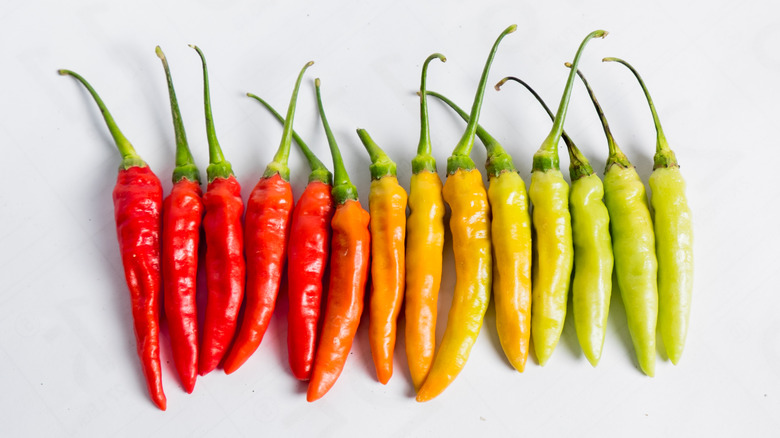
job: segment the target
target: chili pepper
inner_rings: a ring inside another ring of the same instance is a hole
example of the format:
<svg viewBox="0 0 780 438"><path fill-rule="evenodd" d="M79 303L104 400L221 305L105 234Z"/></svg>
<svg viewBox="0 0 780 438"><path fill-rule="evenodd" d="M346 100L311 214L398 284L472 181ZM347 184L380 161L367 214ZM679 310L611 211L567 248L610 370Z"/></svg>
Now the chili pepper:
<svg viewBox="0 0 780 438"><path fill-rule="evenodd" d="M362 315L365 287L368 275L371 237L368 229L370 217L360 204L356 187L352 184L347 173L336 142L325 115L320 90L320 79L315 79L315 85L319 110L330 148L334 166L334 185L332 193L336 203L336 208L332 221L332 236L329 286L322 330L307 393L307 400L311 402L323 397L335 383L342 371L347 358Z"/></svg>
<svg viewBox="0 0 780 438"><path fill-rule="evenodd" d="M535 260L532 277L533 288L531 329L534 347L540 365L544 365L552 354L559 340L565 321L568 293L573 265L574 252L572 238L571 217L569 209L569 188L559 169L558 144L562 135L564 122L575 74L572 70L568 78L551 131L533 157L532 177L529 194L533 207L533 223ZM589 34L580 44L572 64L576 66L587 43L593 38L606 36L607 32L600 29ZM496 85L499 88L504 80Z"/></svg>
<svg viewBox="0 0 780 438"><path fill-rule="evenodd" d="M332 174L312 152L299 136L293 131L293 138L304 154L311 169L307 186L293 209L288 246L288 351L290 367L294 376L300 380L308 380L310 376L316 349L317 331L321 305L323 278L329 252L330 236L330 227L334 206L332 194ZM286 120L265 101L257 96L248 94L258 101L282 123Z"/></svg>
<svg viewBox="0 0 780 438"><path fill-rule="evenodd" d="M605 58L604 61L616 61L629 68L638 80L646 97L652 114L657 135L654 169L649 179L652 195L651 199L656 245L656 253L658 265L658 325L667 354L673 364L677 364L682 354L687 334L693 287L693 230L692 217L685 192L685 182L681 174L675 154L669 147L652 100L640 75L629 63L617 58Z"/></svg>
<svg viewBox="0 0 780 438"><path fill-rule="evenodd" d="M616 277L626 311L627 322L640 367L645 374L652 377L655 369L656 343L655 336L658 311L657 266L653 225L644 186L633 166L614 140L603 112L592 90L581 72L580 77L585 85L598 114L607 139L609 150L604 180L605 203L609 212Z"/></svg>
<svg viewBox="0 0 780 438"><path fill-rule="evenodd" d="M444 238L444 216L445 208L441 192L442 185L431 149L426 93L426 80L428 63L437 58L443 62L447 59L441 54L436 53L429 56L424 62L421 75L420 98L421 133L416 156L412 161L412 172L408 202L410 213L407 219L406 262L406 279L404 304L406 324L405 331L406 354L412 380L415 390L419 390L429 371L434 358L438 294L441 282Z"/></svg>
<svg viewBox="0 0 780 438"><path fill-rule="evenodd" d="M519 372L523 371L527 358L530 336L531 306L531 277L532 255L531 225L526 188L524 183L512 161L511 157L494 137L488 133L478 124L476 133L487 149L487 156L486 170L489 178L488 197L491 213L491 236L501 236L492 240L494 261L493 270L493 294L495 301L497 330L502 348L511 365ZM468 122L469 115L448 98L430 90L428 93L444 102Z"/></svg>
<svg viewBox="0 0 780 438"><path fill-rule="evenodd" d="M479 333L489 301L492 279L492 265L490 215L487 195L481 176L470 156L476 133L476 128L491 64L502 38L515 31L517 25L511 25L500 34L493 46L485 64L474 100L468 125L447 163L447 179L443 187L443 197L451 209L450 227L452 235L456 270L456 283L446 328L440 346L428 375L417 394L417 401L421 402L433 399L448 387L464 367L472 347Z"/></svg>
<svg viewBox="0 0 780 438"><path fill-rule="evenodd" d="M246 303L244 318L236 339L223 364L226 373L230 374L239 368L258 348L266 331L275 306L285 262L290 223L294 202L292 188L289 182L289 169L287 164L292 140L292 126L299 87L305 70L314 63L310 61L300 70L288 109L281 142L273 161L267 166L263 176L254 188L247 202L245 225L245 248L247 268Z"/></svg>
<svg viewBox="0 0 780 438"><path fill-rule="evenodd" d="M207 169L208 182L207 191L203 198L205 210L203 225L206 244L205 264L208 294L199 361L199 374L204 375L215 369L223 358L236 331L237 319L244 292L246 268L244 258L242 217L243 205L240 194L240 186L233 172L230 162L226 161L216 136L211 107L207 66L204 54L197 46L192 46L201 57L204 81L204 102L210 164Z"/></svg>
<svg viewBox="0 0 780 438"><path fill-rule="evenodd" d="M199 171L189 148L168 64L164 54L158 45L155 52L161 60L166 74L176 141L176 165L173 171L173 186L170 193L163 202L163 228L162 259L164 299L163 303L170 334L175 366L186 392L191 394L195 384L198 368L198 333L196 295L197 287L198 253L200 230L203 214L203 205Z"/></svg>
<svg viewBox="0 0 780 438"><path fill-rule="evenodd" d="M562 130L562 138L566 144L570 159L570 178L572 182L569 198L569 207L571 214L574 254L573 273L571 282L574 321L579 342L586 357L592 365L596 366L601 356L605 335L612 288L613 259L611 238L609 232L609 214L603 202L604 193L603 184L586 158L576 146L566 132ZM520 83L533 95L546 111L550 118L554 120L554 115L538 94L525 82L515 77L507 78Z"/></svg>
<svg viewBox="0 0 780 438"><path fill-rule="evenodd" d="M122 157L113 194L114 209L118 240L126 280L130 294L134 330L138 355L140 359L148 390L155 405L165 411L167 403L162 384L159 344L159 317L161 278L160 261L160 240L162 197L162 189L160 181L118 128L112 116L95 90L83 77L71 70L58 70L59 75L70 75L79 81L89 92L97 104Z"/></svg>
<svg viewBox="0 0 780 438"><path fill-rule="evenodd" d="M398 183L395 164L380 147L376 144L364 129L357 129L358 136L371 157L370 171L372 180L369 196L370 229L371 235L371 288L369 302L369 342L378 379L383 385L388 382L393 372L393 358L397 329L396 325L404 295L406 218L407 194Z"/></svg>

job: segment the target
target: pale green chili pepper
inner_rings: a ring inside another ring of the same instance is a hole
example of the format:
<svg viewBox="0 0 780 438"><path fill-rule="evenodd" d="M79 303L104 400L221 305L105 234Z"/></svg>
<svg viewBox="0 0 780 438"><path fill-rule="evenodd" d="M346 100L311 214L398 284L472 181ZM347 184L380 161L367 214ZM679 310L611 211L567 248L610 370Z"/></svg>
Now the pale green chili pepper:
<svg viewBox="0 0 780 438"><path fill-rule="evenodd" d="M667 354L673 364L677 364L683 352L687 333L693 285L693 231L692 218L685 192L685 182L682 177L675 154L669 147L652 100L642 78L632 66L619 58L605 58L604 61L616 61L628 67L636 77L642 87L650 107L657 133L656 152L654 158L654 169L649 179L652 194L651 201L655 230L658 271L659 310L658 325Z"/></svg>
<svg viewBox="0 0 780 438"><path fill-rule="evenodd" d="M634 167L615 142L603 112L584 76L578 71L580 77L585 85L597 111L607 138L609 150L604 181L606 207L609 211L615 268L618 284L625 307L628 325L640 368L648 376L654 376L656 351L656 325L658 313L657 264L655 249L655 238L645 188Z"/></svg>

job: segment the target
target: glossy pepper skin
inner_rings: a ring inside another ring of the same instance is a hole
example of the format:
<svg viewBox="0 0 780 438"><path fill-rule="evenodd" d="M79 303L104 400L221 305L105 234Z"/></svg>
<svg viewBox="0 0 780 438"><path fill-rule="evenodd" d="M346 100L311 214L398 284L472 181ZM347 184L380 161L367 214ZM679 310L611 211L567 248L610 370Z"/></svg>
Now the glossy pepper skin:
<svg viewBox="0 0 780 438"><path fill-rule="evenodd" d="M80 75L69 70L58 70L59 74L73 76L89 91L99 108L121 155L122 159L113 193L114 210L118 241L127 285L130 293L133 324L137 350L145 380L152 400L159 409L166 410L167 403L162 384L159 344L159 314L161 293L160 239L162 204L162 189L160 181L144 161L136 153L133 147L119 129L110 113L92 86Z"/></svg>
<svg viewBox="0 0 780 438"><path fill-rule="evenodd" d="M336 202L336 209L331 223L332 233L329 286L322 330L307 393L307 400L311 402L317 400L326 394L335 383L343 369L362 315L365 289L368 276L371 238L368 228L370 219L369 214L363 209L358 200L357 190L350 181L335 140L325 116L320 90L320 82L318 78L315 83L320 114L328 140L334 164L334 182L333 195Z"/></svg>
<svg viewBox="0 0 780 438"><path fill-rule="evenodd" d="M693 222L685 191L686 186L674 152L670 149L648 90L638 72L627 62L617 58L605 58L604 61L616 61L628 67L638 80L647 99L653 118L657 135L654 169L649 178L649 183L652 194L651 200L656 246L656 253L658 265L658 284L659 304L658 325L667 355L675 366L682 355L687 335L693 287Z"/></svg>
<svg viewBox="0 0 780 438"><path fill-rule="evenodd" d="M292 125L298 92L304 72L314 62L309 62L303 67L298 76L290 103L280 146L273 160L267 167L263 176L253 189L247 202L245 221L245 248L247 271L245 298L246 303L243 321L230 351L226 357L223 366L226 373L231 374L247 361L259 346L267 329L274 310L287 257L287 244L294 201L287 163L292 141Z"/></svg>
<svg viewBox="0 0 780 438"><path fill-rule="evenodd" d="M201 347L198 364L200 376L215 370L227 352L236 330L238 315L244 295L246 268L244 257L244 244L242 217L244 208L241 196L241 187L233 173L231 164L225 160L216 137L211 109L207 67L204 54L197 46L191 46L198 52L202 62L204 81L204 98L206 125L209 148L210 163L207 169L208 185L203 200L205 211L203 221L203 226L206 243L205 266L208 292Z"/></svg>
<svg viewBox="0 0 780 438"><path fill-rule="evenodd" d="M428 375L417 394L416 400L421 402L433 399L446 389L463 369L481 328L490 297L493 265L490 220L490 209L482 177L470 156L476 133L477 124L491 63L503 37L516 30L516 25L511 25L501 33L493 45L482 72L466 130L447 162L447 179L443 187L443 198L451 209L450 228L452 233L456 270L456 283L446 328L440 346Z"/></svg>
<svg viewBox="0 0 780 438"><path fill-rule="evenodd" d="M378 379L383 385L388 382L393 373L393 356L397 331L397 322L404 296L405 276L405 249L407 193L398 182L396 174L396 165L374 142L365 130L358 129L358 135L369 153L372 161L370 171L372 180L369 195L370 228L371 236L371 286L369 302L369 342Z"/></svg>
<svg viewBox="0 0 780 438"><path fill-rule="evenodd" d="M171 340L174 361L178 374L187 393L192 393L196 380L198 368L198 327L196 298L197 290L198 253L203 212L202 193L199 172L189 149L167 61L159 45L155 52L161 60L166 74L176 139L176 166L173 172L173 187L163 203L163 227L162 260L164 295L163 303Z"/></svg>

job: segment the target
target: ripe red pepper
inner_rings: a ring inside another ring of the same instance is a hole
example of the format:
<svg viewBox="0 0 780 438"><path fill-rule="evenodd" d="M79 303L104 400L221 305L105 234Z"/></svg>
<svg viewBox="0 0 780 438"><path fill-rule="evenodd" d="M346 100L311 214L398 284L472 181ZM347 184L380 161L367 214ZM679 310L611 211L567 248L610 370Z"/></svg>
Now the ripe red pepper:
<svg viewBox="0 0 780 438"><path fill-rule="evenodd" d="M199 354L199 374L204 375L215 369L223 358L235 333L245 285L245 268L242 224L243 206L239 184L233 173L231 164L225 160L216 137L211 110L207 68L204 54L198 47L192 46L200 55L203 67L205 112L210 161L207 171L208 181L207 191L203 198L205 213L203 220L203 226L206 244L205 264L208 294L201 347Z"/></svg>
<svg viewBox="0 0 780 438"><path fill-rule="evenodd" d="M286 257L286 251L294 200L291 186L289 182L289 169L287 165L292 139L292 125L298 92L304 72L314 62L309 62L303 67L298 76L292 96L285 123L281 143L273 160L267 167L264 174L251 193L247 203L245 223L245 245L247 268L246 306L243 320L236 339L224 362L224 369L227 374L231 374L247 361L259 346L267 329L275 307Z"/></svg>
<svg viewBox="0 0 780 438"><path fill-rule="evenodd" d="M158 45L155 52L162 61L166 76L176 139L176 166L173 171L173 188L163 203L163 237L162 260L164 297L163 302L170 335L174 361L178 374L187 393L192 393L196 380L198 368L198 334L196 296L197 288L198 250L203 212L202 194L199 171L195 164L188 145L167 61L161 49Z"/></svg>
<svg viewBox="0 0 780 438"><path fill-rule="evenodd" d="M162 197L162 189L160 181L135 151L133 147L119 129L99 96L89 83L77 73L67 70L59 70L59 74L72 76L84 85L99 107L122 158L113 195L118 241L127 284L130 292L133 323L138 353L149 392L155 405L162 410L166 409L167 401L163 391L159 353L159 314L161 281L160 258L160 240Z"/></svg>
<svg viewBox="0 0 780 438"><path fill-rule="evenodd" d="M288 244L288 355L292 373L298 380L308 380L310 376L316 349L317 332L321 306L323 280L330 244L330 225L334 207L332 188L332 175L325 166L312 152L297 134L293 131L293 138L305 155L311 169L307 186L295 206L293 211ZM266 102L257 96L250 94L275 116L283 124L285 119Z"/></svg>

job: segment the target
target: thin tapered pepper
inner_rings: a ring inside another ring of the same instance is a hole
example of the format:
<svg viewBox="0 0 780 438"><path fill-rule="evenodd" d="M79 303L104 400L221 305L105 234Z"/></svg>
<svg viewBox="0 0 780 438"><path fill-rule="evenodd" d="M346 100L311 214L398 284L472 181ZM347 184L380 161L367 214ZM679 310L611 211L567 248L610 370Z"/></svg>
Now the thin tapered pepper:
<svg viewBox="0 0 780 438"><path fill-rule="evenodd" d="M534 253L535 261L533 265L532 334L534 349L540 365L544 365L551 356L559 340L565 320L569 287L573 265L574 253L572 237L571 216L569 209L569 187L559 169L558 144L563 132L563 127L575 75L573 70L569 75L551 131L533 157L532 178L529 190L529 194L533 207L533 230L535 238ZM593 38L606 36L607 32L600 30L588 34L578 48L572 64L576 66L587 43Z"/></svg>
<svg viewBox="0 0 780 438"><path fill-rule="evenodd" d="M418 390L427 376L434 358L438 295L441 282L444 238L444 217L445 207L441 192L442 184L432 152L429 129L426 90L427 67L432 60L438 58L444 63L447 59L441 54L436 53L429 56L424 62L421 76L420 103L421 130L417 153L412 162L412 172L408 202L410 213L407 219L406 264L406 279L404 303L406 324L405 331L406 354L414 389Z"/></svg>
<svg viewBox="0 0 780 438"><path fill-rule="evenodd" d="M366 282L368 277L371 235L368 228L370 219L368 212L363 209L358 199L357 189L351 182L347 173L336 142L325 116L320 90L320 81L316 78L315 85L319 110L330 148L334 166L334 185L332 193L336 203L336 209L331 222L332 234L329 286L322 330L307 393L307 399L310 403L324 396L335 383L342 371L352 345L362 314Z"/></svg>
<svg viewBox="0 0 780 438"><path fill-rule="evenodd" d="M532 255L531 221L529 211L527 192L523 181L513 163L511 157L503 148L496 139L486 132L481 126L477 125L477 135L486 147L488 156L486 166L489 180L488 195L491 212L491 234L497 237L492 240L494 261L493 268L493 296L495 301L497 330L502 348L511 365L519 372L523 372L527 358L530 336L532 289L531 279ZM445 96L429 90L428 94L441 100L453 109L465 120L469 121L469 115Z"/></svg>
<svg viewBox="0 0 780 438"><path fill-rule="evenodd" d="M692 216L685 192L685 182L681 174L675 154L669 147L654 105L642 78L630 64L618 58L605 58L604 61L616 61L628 67L638 80L647 99L652 115L657 135L654 159L654 169L649 178L658 267L658 325L667 355L675 366L682 355L687 335L693 285L693 231Z"/></svg>
<svg viewBox="0 0 780 438"><path fill-rule="evenodd" d="M114 209L118 240L126 280L130 293L133 325L138 355L149 392L154 403L160 410L165 410L167 403L162 384L159 342L159 318L161 279L160 256L160 242L162 199L162 187L160 181L118 128L112 116L95 90L81 75L69 70L58 70L59 75L70 75L79 81L90 93L100 110L110 132L122 157L113 194Z"/></svg>
<svg viewBox="0 0 780 438"><path fill-rule="evenodd" d="M198 251L203 213L203 205L199 171L189 148L177 101L167 60L158 45L155 52L163 63L168 87L176 141L176 165L173 171L173 186L170 193L163 202L163 233L162 260L164 297L163 302L171 340L175 366L186 392L192 394L198 371L198 328L196 299L197 287Z"/></svg>
<svg viewBox="0 0 780 438"><path fill-rule="evenodd" d="M293 208L288 245L288 356L292 373L298 380L309 380L316 350L317 332L321 306L323 279L330 247L330 223L333 215L334 205L332 193L332 174L313 153L297 134L293 130L293 138L304 154L311 169L307 186ZM282 123L286 120L265 101L257 96L248 94L258 101Z"/></svg>
<svg viewBox="0 0 780 438"><path fill-rule="evenodd" d="M429 373L417 394L416 400L421 402L433 399L447 388L462 370L479 333L488 306L492 282L492 256L489 202L482 178L470 156L473 146L489 70L502 38L516 30L516 25L511 25L501 33L495 42L486 61L475 96L468 125L447 163L447 179L443 188L443 197L451 209L450 228L452 232L456 271L456 281L451 308L442 341Z"/></svg>
<svg viewBox="0 0 780 438"><path fill-rule="evenodd" d="M605 116L592 90L581 72L580 77L585 85L598 114L607 139L609 150L604 179L605 205L609 211L615 270L619 289L625 306L628 325L640 368L648 376L654 376L656 351L656 327L658 312L657 265L653 224L644 185L637 174L636 170L614 140Z"/></svg>
<svg viewBox="0 0 780 438"><path fill-rule="evenodd" d="M251 193L247 202L245 225L245 249L247 268L247 277L245 297L246 305L242 323L236 339L225 359L223 366L226 373L230 374L243 365L257 349L262 341L274 310L284 268L294 199L289 179L288 159L292 141L292 127L298 92L305 70L314 63L310 61L300 70L288 109L280 145L272 162L268 164L264 174Z"/></svg>
<svg viewBox="0 0 780 438"><path fill-rule="evenodd" d="M356 130L371 159L370 173L372 181L369 196L370 229L371 235L371 287L369 301L369 342L378 379L383 385L388 382L393 372L393 358L397 329L396 325L404 295L406 218L407 194L397 181L396 165L362 128Z"/></svg>
<svg viewBox="0 0 780 438"><path fill-rule="evenodd" d="M226 161L216 136L211 107L207 66L204 54L197 46L192 46L201 57L204 81L204 104L210 163L207 169L208 182L207 191L203 198L205 210L203 226L206 243L205 263L208 294L201 347L199 354L199 374L204 375L214 370L223 359L236 331L237 320L244 292L246 267L244 258L242 217L244 208L239 184L233 172L230 162Z"/></svg>

